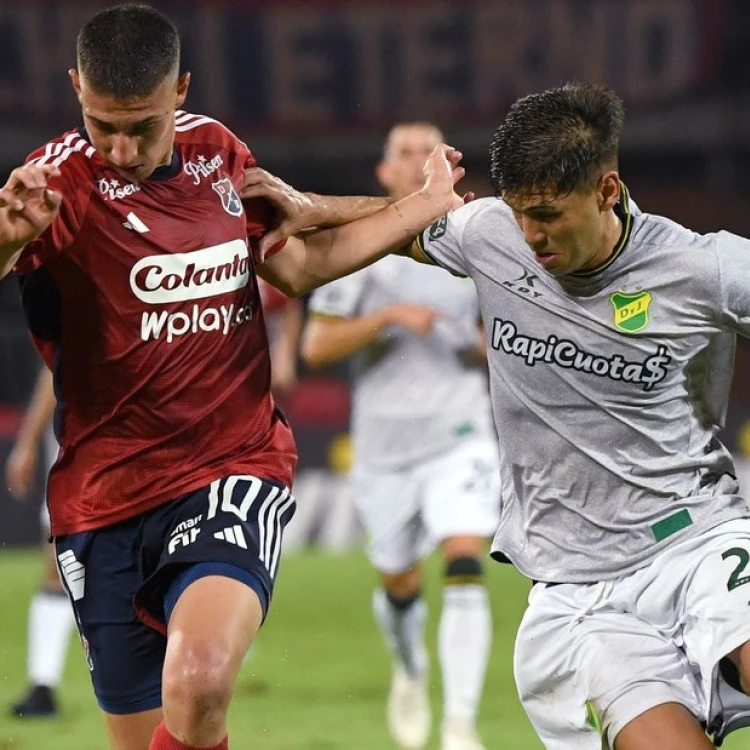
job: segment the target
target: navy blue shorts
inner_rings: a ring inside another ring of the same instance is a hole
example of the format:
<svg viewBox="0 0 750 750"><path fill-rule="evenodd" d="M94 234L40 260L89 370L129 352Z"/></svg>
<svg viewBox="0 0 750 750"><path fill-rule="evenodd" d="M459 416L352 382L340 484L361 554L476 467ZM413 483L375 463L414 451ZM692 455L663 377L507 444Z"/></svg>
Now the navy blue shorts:
<svg viewBox="0 0 750 750"><path fill-rule="evenodd" d="M55 541L60 575L71 599L99 705L110 714L129 714L160 707L162 672L166 648L166 624L178 598L191 582L207 575L223 575L242 581L257 592L266 613L279 565L283 530L295 512L295 498L283 486L250 476L230 476L174 500L147 513L106 528L59 537Z"/></svg>

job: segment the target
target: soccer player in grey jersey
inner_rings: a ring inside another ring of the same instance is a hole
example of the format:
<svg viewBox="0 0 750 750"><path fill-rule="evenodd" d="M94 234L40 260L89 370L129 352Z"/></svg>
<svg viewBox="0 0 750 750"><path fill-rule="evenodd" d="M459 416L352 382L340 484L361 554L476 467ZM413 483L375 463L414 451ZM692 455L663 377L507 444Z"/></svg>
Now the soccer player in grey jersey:
<svg viewBox="0 0 750 750"><path fill-rule="evenodd" d="M731 457L716 437L726 404L735 334L750 335L750 241L725 232L701 236L667 219L636 211L618 175L617 150L624 109L616 95L597 86L572 84L519 99L497 131L491 147L491 176L496 196L463 206L425 231L410 252L475 282L486 329L494 416L500 429L502 510L493 550L535 581L516 643L515 670L520 699L548 750L598 750L602 742L588 721L594 712L601 720L606 742L618 750L696 750L713 747L702 726L718 741L750 719L750 610L750 510L739 492Z"/></svg>
<svg viewBox="0 0 750 750"><path fill-rule="evenodd" d="M369 267L318 289L310 299L311 316L304 333L302 354L308 365L319 366L355 355L353 422L355 503L369 536L369 556L383 583L373 596L373 610L395 660L388 706L389 729L401 748L422 748L428 741L430 724L424 633L427 606L421 595L421 558L438 544L445 563L445 586L438 641L444 696L442 750L483 750L474 726L482 690L491 640L491 617L486 590L482 584L482 563L487 539L495 532L499 519L499 475L496 439L492 430L490 406L476 292L472 283L393 255ZM380 182L394 198L404 197L422 184L424 161L442 138L438 128L427 123L402 123L391 130L377 172Z"/></svg>

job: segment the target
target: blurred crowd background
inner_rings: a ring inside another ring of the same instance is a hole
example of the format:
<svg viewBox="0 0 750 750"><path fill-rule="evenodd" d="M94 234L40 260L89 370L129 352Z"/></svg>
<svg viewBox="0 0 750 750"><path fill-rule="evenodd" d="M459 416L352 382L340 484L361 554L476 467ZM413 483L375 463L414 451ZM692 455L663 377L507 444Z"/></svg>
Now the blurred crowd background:
<svg viewBox="0 0 750 750"><path fill-rule="evenodd" d="M219 118L247 141L260 164L302 190L342 194L377 192L373 171L387 130L398 121L434 121L465 155L468 187L488 195L487 150L494 130L515 98L569 80L602 81L624 97L628 111L622 146L621 174L643 211L664 214L701 232L725 228L750 237L750 202L745 187L750 168L750 93L747 52L750 35L750 3L746 0L274 0L158 0L152 3L176 20L184 39L184 67L194 75L186 109ZM37 146L80 123L80 114L66 71L75 65L75 32L94 10L113 3L94 0L0 0L0 175L2 179ZM299 438L301 468L295 494L303 501L290 533L290 546L313 542L336 548L356 543L360 537L347 494L349 392L346 366L310 375L300 366L296 384L280 397ZM31 347L18 304L16 284L12 278L0 283L0 463L5 461L40 364ZM750 346L740 341L734 385L724 438L741 463L750 453ZM0 485L0 545L32 544L38 540L38 506L13 503Z"/></svg>

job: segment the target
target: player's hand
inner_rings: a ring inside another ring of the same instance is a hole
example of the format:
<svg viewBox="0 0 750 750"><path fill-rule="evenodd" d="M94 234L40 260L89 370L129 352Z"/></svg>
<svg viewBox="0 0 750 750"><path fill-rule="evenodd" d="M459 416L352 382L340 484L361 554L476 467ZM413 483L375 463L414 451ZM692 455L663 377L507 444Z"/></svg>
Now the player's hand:
<svg viewBox="0 0 750 750"><path fill-rule="evenodd" d="M262 198L270 202L276 213L275 228L261 238L258 248L256 262L263 262L267 251L279 242L315 225L316 207L312 196L297 190L279 178L258 167L245 170L240 194L243 199Z"/></svg>
<svg viewBox="0 0 750 750"><path fill-rule="evenodd" d="M421 192L426 197L436 197L446 202L445 212L450 211L475 198L473 193L467 193L463 196L458 195L455 190L455 186L465 175L465 169L459 165L464 155L459 151L445 144L438 144L428 158L424 167L425 183Z"/></svg>
<svg viewBox="0 0 750 750"><path fill-rule="evenodd" d="M7 460L6 467L6 481L11 494L18 499L22 499L27 496L33 484L38 458L38 447L34 444L29 444L23 441L18 441L12 450Z"/></svg>
<svg viewBox="0 0 750 750"><path fill-rule="evenodd" d="M62 200L62 194L48 187L49 179L60 174L60 169L49 165L40 166L32 164L28 164L14 170L6 183L0 190L0 245L15 249L19 249L37 237L50 225L58 211Z"/></svg>
<svg viewBox="0 0 750 750"><path fill-rule="evenodd" d="M427 336L432 332L434 324L440 316L439 312L431 308L419 305L400 304L390 306L384 310L386 320L388 324L397 325L406 329L420 336Z"/></svg>

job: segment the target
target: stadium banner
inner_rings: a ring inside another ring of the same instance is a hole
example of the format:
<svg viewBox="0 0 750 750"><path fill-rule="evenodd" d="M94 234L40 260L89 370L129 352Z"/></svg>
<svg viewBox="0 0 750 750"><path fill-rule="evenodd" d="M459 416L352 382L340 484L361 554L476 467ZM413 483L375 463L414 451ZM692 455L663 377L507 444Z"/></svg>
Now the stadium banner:
<svg viewBox="0 0 750 750"><path fill-rule="evenodd" d="M158 0L153 4L170 14L183 32L185 66L194 73L188 108L209 113L236 127L253 127L256 133L283 134L298 132L330 138L342 130L355 132L385 125L399 118L421 116L456 125L495 122L517 96L568 80L598 80L613 86L632 108L698 95L715 83L725 0L468 0L462 2L415 0L387 3L364 0L290 0L271 3L213 0ZM4 43L0 68L0 117L22 119L31 115L46 127L66 128L80 116L65 73L74 65L75 34L92 12L112 1L40 0L0 0L0 36Z"/></svg>

